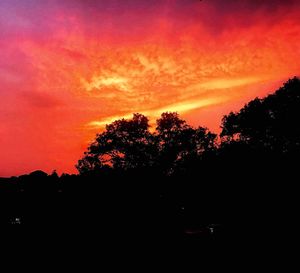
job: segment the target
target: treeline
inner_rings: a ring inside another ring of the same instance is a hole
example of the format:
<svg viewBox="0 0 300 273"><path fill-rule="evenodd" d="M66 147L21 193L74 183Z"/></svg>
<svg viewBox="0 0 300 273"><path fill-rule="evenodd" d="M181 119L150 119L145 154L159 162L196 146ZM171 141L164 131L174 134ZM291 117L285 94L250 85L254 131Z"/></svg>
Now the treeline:
<svg viewBox="0 0 300 273"><path fill-rule="evenodd" d="M132 119L124 120L118 120L106 126L106 130L97 136L76 166L80 175L89 177L96 176L127 176L140 179L148 178L152 181L159 177L185 180L185 182L196 182L202 185L210 185L217 184L225 187L229 185L249 182L253 184L263 180L262 186L272 182L272 178L289 180L297 169L297 163L300 151L300 80L296 77L286 82L279 90L262 99L256 98L248 103L238 112L231 112L222 119L220 136L202 127L195 128L189 125L175 113L163 113L156 123L155 131L149 131L148 118L140 114L134 114Z"/></svg>
<svg viewBox="0 0 300 273"><path fill-rule="evenodd" d="M243 220L264 215L270 217L282 210L282 203L278 203L278 190L283 194L287 188L291 189L298 180L298 163L300 152L300 79L294 78L288 81L276 92L262 99L257 98L248 103L238 112L230 113L223 118L220 136L202 127L194 128L181 119L177 113L163 113L157 121L155 130L151 132L148 118L141 114L134 114L132 119L121 119L107 125L105 131L98 134L76 166L80 175L63 174L60 178L54 171L50 176L39 170L30 174L1 181L0 188L2 214L1 221L7 223L70 225L95 225L100 223L102 230L121 232L149 232L154 234L183 235L196 234L213 219L221 223L225 219ZM296 198L291 195L289 200L291 208ZM268 199L268 206L261 206ZM243 207L243 214L238 213Z"/></svg>

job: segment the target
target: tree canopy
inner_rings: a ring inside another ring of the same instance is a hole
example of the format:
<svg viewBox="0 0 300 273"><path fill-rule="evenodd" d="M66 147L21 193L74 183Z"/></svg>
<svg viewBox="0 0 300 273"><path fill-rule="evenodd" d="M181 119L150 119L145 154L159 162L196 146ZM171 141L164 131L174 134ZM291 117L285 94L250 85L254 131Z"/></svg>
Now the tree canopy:
<svg viewBox="0 0 300 273"><path fill-rule="evenodd" d="M81 174L108 168L120 170L125 170L141 168L150 168L158 170L166 174L174 172L175 168L192 157L200 157L207 151L215 149L217 135L212 133L206 128L201 127L193 128L180 118L177 113L165 112L156 122L156 130L151 132L148 118L141 114L135 113L131 119L121 119L107 125L105 131L97 135L95 141L89 146L82 159L80 159L76 167Z"/></svg>
<svg viewBox="0 0 300 273"><path fill-rule="evenodd" d="M256 98L248 103L238 112L234 113L232 112L224 117L222 123L222 129L221 136L225 142L238 141L248 145L253 148L261 149L281 154L299 152L300 146L300 129L299 125L300 109L300 79L295 77L286 82L280 89L264 98L260 99Z"/></svg>

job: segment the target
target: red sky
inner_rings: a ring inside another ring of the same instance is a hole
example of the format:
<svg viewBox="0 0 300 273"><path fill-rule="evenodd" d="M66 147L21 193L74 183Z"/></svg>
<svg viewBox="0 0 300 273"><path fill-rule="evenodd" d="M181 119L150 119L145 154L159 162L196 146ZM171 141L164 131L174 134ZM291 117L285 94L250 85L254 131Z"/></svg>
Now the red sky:
<svg viewBox="0 0 300 273"><path fill-rule="evenodd" d="M49 172L55 169L61 172L75 172L74 166L95 134L103 129L104 124L120 117L128 117L134 112L144 113L154 120L164 111L178 111L190 124L206 126L214 131L218 131L222 116L232 110L237 110L250 99L272 92L288 78L299 74L300 40L300 1L258 0L202 0L102 0L1 0L0 5L0 167L0 176L17 175L39 169Z"/></svg>

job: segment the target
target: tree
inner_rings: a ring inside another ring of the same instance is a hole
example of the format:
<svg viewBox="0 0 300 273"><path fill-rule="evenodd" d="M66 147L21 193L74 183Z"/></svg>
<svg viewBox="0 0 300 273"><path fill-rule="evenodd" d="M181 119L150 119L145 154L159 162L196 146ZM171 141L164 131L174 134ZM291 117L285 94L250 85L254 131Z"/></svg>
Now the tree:
<svg viewBox="0 0 300 273"><path fill-rule="evenodd" d="M211 133L205 128L200 127L196 129L188 125L184 120L180 119L178 113L163 113L157 121L156 132L150 132L148 118L140 114L134 114L132 119L127 120L123 119L115 121L107 126L105 131L97 135L96 139L88 148L83 157L76 166L81 174L89 172L102 170L105 168L111 168L115 170L149 169L150 168L163 174L172 174L179 165L184 166L183 162L187 162L188 158L200 157L204 153L215 148L216 135Z"/></svg>
<svg viewBox="0 0 300 273"><path fill-rule="evenodd" d="M141 167L148 165L151 165L152 159L155 152L155 145L153 137L149 130L149 123L148 118L140 114L134 114L132 119L127 120L125 119L118 120L106 126L106 130L102 133L98 134L95 141L88 147L88 151L85 153L83 158L79 161L77 166L76 166L80 173L85 173L90 171L94 171L109 167L116 169L123 169L123 170Z"/></svg>
<svg viewBox="0 0 300 273"><path fill-rule="evenodd" d="M203 127L194 128L188 125L184 120L180 119L178 114L176 113L163 113L160 119L157 120L157 135L159 143L159 159L160 165L166 173L172 173L181 168L186 169L188 164L193 160L201 158L202 155L210 150L215 149L217 135L213 134Z"/></svg>
<svg viewBox="0 0 300 273"><path fill-rule="evenodd" d="M286 82L281 88L274 93L262 99L257 98L248 103L237 113L232 112L223 118L221 136L226 144L234 141L244 142L254 149L262 151L262 150L278 154L286 154L293 153L300 150L300 130L299 126L300 106L300 80L296 77Z"/></svg>

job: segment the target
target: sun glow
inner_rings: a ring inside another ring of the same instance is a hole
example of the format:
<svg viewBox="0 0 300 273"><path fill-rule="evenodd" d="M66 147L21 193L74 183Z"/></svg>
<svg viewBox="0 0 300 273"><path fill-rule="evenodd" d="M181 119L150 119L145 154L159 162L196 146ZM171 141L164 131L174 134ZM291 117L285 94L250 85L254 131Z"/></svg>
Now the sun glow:
<svg viewBox="0 0 300 273"><path fill-rule="evenodd" d="M128 79L116 76L106 77L98 77L94 76L91 81L92 82L89 82L83 79L81 79L82 84L83 82L84 88L88 91L92 91L90 90L96 89L101 90L102 88L109 87L115 88L117 89L126 91L128 88L128 84L127 86L128 80Z"/></svg>
<svg viewBox="0 0 300 273"><path fill-rule="evenodd" d="M149 116L152 125L164 111L176 111L189 122L218 130L222 116L232 110L237 110L250 99L267 94L288 78L299 74L300 65L297 61L300 56L300 4L296 1L230 1L212 0L208 1L182 0L163 1L122 0L110 1L44 1L32 0L16 1L2 0L0 6L0 42L1 48L0 78L1 82L0 99L0 147L5 159L0 166L0 175L23 173L38 168L50 171L59 167L64 171L74 171L74 165L96 133L104 129L106 124L120 118L130 118L134 112Z"/></svg>
<svg viewBox="0 0 300 273"><path fill-rule="evenodd" d="M214 105L225 101L225 99L223 98L210 98L212 99L208 99L195 102L196 101L185 102L178 104L169 105L159 109L151 110L142 110L141 113L151 118L153 124L154 119L159 117L161 113L166 112L177 112L184 113L197 109L210 106L210 105ZM114 116L108 117L99 121L92 121L87 124L87 126L91 128L95 128L104 129L105 125L110 123L116 120L124 118L127 119L132 117L132 113L128 113L121 116Z"/></svg>

